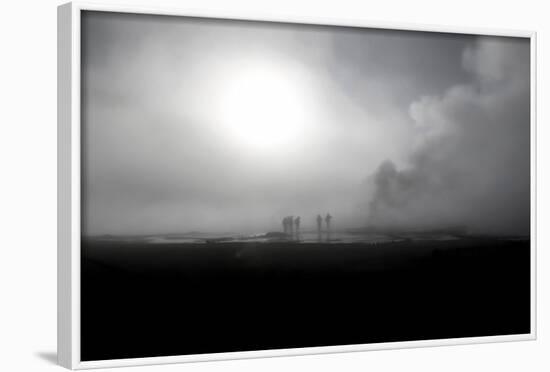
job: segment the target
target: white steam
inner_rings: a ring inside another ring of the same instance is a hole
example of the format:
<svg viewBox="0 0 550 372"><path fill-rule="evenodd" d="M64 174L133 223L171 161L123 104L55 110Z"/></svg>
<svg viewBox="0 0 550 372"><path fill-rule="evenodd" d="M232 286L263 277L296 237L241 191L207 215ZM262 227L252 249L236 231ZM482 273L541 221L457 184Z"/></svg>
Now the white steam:
<svg viewBox="0 0 550 372"><path fill-rule="evenodd" d="M463 68L472 74L472 83L450 87L442 96L425 96L410 105L409 112L415 124L416 134L409 166L399 171L391 160L381 164L373 177L374 189L369 212L369 223L375 226L429 228L460 225L477 232L514 234L529 232L530 149L529 45L528 40L501 38L482 38L463 52Z"/></svg>

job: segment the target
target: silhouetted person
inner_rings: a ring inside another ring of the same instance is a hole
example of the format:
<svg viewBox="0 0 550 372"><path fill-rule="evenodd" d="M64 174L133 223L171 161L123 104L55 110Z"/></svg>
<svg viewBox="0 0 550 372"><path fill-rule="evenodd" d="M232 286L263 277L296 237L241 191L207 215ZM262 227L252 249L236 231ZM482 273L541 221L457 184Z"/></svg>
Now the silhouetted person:
<svg viewBox="0 0 550 372"><path fill-rule="evenodd" d="M294 219L294 221L296 237L298 237L299 233L300 223L300 218L299 216Z"/></svg>
<svg viewBox="0 0 550 372"><path fill-rule="evenodd" d="M330 222L332 218L332 217L328 212L325 218L325 220L327 231L331 230L330 229Z"/></svg>
<svg viewBox="0 0 550 372"><path fill-rule="evenodd" d="M292 234L293 227L292 229L293 222L293 218L290 216L286 216L285 218L284 216L283 222L284 230L285 234L289 235L293 235Z"/></svg>
<svg viewBox="0 0 550 372"><path fill-rule="evenodd" d="M288 216L289 235L293 236L294 235L294 231L293 225L294 217L292 216Z"/></svg>
<svg viewBox="0 0 550 372"><path fill-rule="evenodd" d="M317 223L317 238L318 242L321 242L322 238L321 233L322 223L323 219L320 214L319 214L316 219Z"/></svg>

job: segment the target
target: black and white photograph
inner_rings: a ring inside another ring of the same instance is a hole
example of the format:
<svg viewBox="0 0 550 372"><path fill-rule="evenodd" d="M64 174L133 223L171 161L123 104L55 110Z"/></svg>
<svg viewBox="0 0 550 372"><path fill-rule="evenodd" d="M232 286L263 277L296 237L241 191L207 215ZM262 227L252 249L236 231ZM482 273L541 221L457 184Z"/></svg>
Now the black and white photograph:
<svg viewBox="0 0 550 372"><path fill-rule="evenodd" d="M174 356L531 334L532 328L531 42L530 38L474 34L83 10L80 19L80 181L80 353L82 361Z"/></svg>

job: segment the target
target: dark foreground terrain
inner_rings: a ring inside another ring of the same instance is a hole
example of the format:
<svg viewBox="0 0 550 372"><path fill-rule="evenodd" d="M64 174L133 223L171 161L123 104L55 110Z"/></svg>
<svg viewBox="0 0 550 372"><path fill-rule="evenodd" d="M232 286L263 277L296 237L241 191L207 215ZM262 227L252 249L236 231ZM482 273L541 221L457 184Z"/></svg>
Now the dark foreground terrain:
<svg viewBox="0 0 550 372"><path fill-rule="evenodd" d="M93 360L303 347L530 333L530 253L528 241L508 241L493 239L462 239L451 241L414 241L376 245L354 244L242 243L205 244L159 244L82 240L82 360Z"/></svg>

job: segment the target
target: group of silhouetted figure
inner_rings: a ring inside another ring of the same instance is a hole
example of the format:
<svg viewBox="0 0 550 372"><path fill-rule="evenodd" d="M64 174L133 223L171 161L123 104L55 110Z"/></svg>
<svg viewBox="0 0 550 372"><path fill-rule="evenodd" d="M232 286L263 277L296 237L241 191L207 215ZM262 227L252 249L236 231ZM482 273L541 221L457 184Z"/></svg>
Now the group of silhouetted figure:
<svg viewBox="0 0 550 372"><path fill-rule="evenodd" d="M299 239L300 233L300 224L301 220L300 216L295 217L293 216L287 216L282 219L282 224L284 233L292 237ZM322 228L323 219L326 225L326 231L329 236L332 216L328 212L324 218L320 214L316 217L317 227L317 232L320 240Z"/></svg>
<svg viewBox="0 0 550 372"><path fill-rule="evenodd" d="M324 219L326 224L326 227L327 231L330 231L330 222L332 218L332 217L328 212ZM321 232L322 223L323 219L321 216L322 215L318 215L316 219L317 223L317 228L318 232Z"/></svg>
<svg viewBox="0 0 550 372"><path fill-rule="evenodd" d="M282 222L283 228L285 234L293 236L295 234L293 233L299 234L300 224L300 218L299 216L295 218L292 216L288 216L283 218Z"/></svg>

